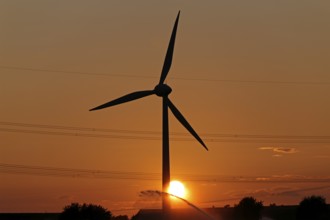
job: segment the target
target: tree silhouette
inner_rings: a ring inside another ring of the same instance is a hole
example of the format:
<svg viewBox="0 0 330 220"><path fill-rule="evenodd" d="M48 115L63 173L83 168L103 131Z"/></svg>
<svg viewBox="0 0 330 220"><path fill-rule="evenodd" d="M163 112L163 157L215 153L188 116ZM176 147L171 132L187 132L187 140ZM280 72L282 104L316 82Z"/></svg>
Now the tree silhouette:
<svg viewBox="0 0 330 220"><path fill-rule="evenodd" d="M72 203L72 204L65 207L59 217L59 220L111 220L112 216L111 212L101 206L97 205L89 204L85 204L81 205L77 203Z"/></svg>
<svg viewBox="0 0 330 220"><path fill-rule="evenodd" d="M261 201L257 201L255 198L251 197L244 197L239 203L238 205L235 205L234 209L234 213L237 219L242 220L259 220L261 215L261 211L263 207L263 202Z"/></svg>
<svg viewBox="0 0 330 220"><path fill-rule="evenodd" d="M113 217L112 216L112 220L129 220L128 216L126 215L121 215Z"/></svg>
<svg viewBox="0 0 330 220"><path fill-rule="evenodd" d="M330 219L328 206L327 206L325 198L321 196L316 196L314 195L309 197L305 197L300 203L297 209L296 218L298 220L326 220Z"/></svg>

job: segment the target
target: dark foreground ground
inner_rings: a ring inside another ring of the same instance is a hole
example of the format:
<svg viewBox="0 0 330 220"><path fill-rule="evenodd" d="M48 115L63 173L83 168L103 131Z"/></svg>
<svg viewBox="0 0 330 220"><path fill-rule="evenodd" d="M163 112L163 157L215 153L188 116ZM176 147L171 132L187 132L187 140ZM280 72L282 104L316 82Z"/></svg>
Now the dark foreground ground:
<svg viewBox="0 0 330 220"><path fill-rule="evenodd" d="M264 220L296 220L296 212L297 206L266 206L262 211L262 215ZM59 220L59 213L0 213L0 220ZM177 220L175 219L186 220L199 220L208 219L202 212L198 212L192 209L174 209L171 215L170 219ZM224 220L235 220L233 214L233 208L209 208L207 209L203 209L204 212L211 216L215 219ZM131 220L155 220L161 219L161 210L153 209L145 209L139 211Z"/></svg>
<svg viewBox="0 0 330 220"><path fill-rule="evenodd" d="M60 213L0 213L0 220L58 220L59 214Z"/></svg>
<svg viewBox="0 0 330 220"><path fill-rule="evenodd" d="M204 213L200 212L190 209L175 209L172 211L170 219L177 220L199 220L210 219L210 215L213 219L220 220L237 220L234 216L234 208L206 208L208 209L203 209ZM263 208L262 213L263 219L280 220L296 220L296 212L297 206L269 206ZM137 214L132 220L148 220L161 219L161 214L160 210L140 210Z"/></svg>

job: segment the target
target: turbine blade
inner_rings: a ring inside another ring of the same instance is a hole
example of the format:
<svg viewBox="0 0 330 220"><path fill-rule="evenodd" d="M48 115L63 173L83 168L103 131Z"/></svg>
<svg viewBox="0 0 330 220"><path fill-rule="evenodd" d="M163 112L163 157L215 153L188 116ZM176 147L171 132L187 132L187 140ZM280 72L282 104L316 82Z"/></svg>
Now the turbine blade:
<svg viewBox="0 0 330 220"><path fill-rule="evenodd" d="M187 130L193 135L206 150L208 150L207 146L206 146L202 140L194 130L192 127L184 117L174 105L170 100L171 99L167 99L167 102L168 106L171 110L174 115Z"/></svg>
<svg viewBox="0 0 330 220"><path fill-rule="evenodd" d="M179 11L173 28L170 40L167 51L161 75L159 84L163 84L170 69L172 62L173 53L174 49L176 35L177 29L180 13L180 11Z"/></svg>
<svg viewBox="0 0 330 220"><path fill-rule="evenodd" d="M120 104L131 101L148 96L154 94L155 94L154 90L147 90L145 91L140 91L131 93L126 95L119 98L106 103L92 109L90 109L90 111L97 110L109 107Z"/></svg>

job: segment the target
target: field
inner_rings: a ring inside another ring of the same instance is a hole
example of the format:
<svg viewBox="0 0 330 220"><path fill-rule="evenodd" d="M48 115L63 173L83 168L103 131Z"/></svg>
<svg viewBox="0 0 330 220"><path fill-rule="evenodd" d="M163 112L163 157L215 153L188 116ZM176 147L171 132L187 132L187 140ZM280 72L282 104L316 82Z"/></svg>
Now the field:
<svg viewBox="0 0 330 220"><path fill-rule="evenodd" d="M269 206L264 208L262 212L262 216L267 217L266 219L280 220L296 220L295 216L296 206ZM58 220L59 213L0 213L0 220ZM227 220L234 220L233 213L233 208L211 208L202 210L208 213L216 219ZM173 213L173 219L191 219L203 219L203 215L198 215L194 210L190 209L175 209ZM140 210L134 219L148 220L151 219L159 219L161 215L161 210Z"/></svg>

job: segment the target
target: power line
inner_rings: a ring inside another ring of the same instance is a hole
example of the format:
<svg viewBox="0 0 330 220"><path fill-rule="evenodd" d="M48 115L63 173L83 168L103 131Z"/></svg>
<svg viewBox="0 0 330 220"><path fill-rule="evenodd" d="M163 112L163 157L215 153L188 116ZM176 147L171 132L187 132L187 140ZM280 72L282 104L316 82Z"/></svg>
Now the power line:
<svg viewBox="0 0 330 220"><path fill-rule="evenodd" d="M88 72L72 71L54 70L47 69L29 68L23 67L5 66L0 66L1 69L18 70L28 71L39 72L59 73L67 74L84 75L96 76L111 77L119 77L138 78L158 78L155 76L140 75L120 74L110 74L102 73Z"/></svg>
<svg viewBox="0 0 330 220"><path fill-rule="evenodd" d="M65 136L82 137L99 138L122 139L156 140L161 140L161 132L153 131L131 130L110 129L100 128L95 128L68 126L56 125L38 124L24 123L0 121L0 125L7 126L4 128L0 127L0 131L4 132L23 133L29 134L50 135ZM310 135L278 135L256 134L251 135L249 134L227 134L205 133L200 133L205 141L212 142L241 143L320 143L330 143L330 136ZM174 136L173 141L193 141L194 139L188 133L174 132L170 135Z"/></svg>
<svg viewBox="0 0 330 220"><path fill-rule="evenodd" d="M43 128L48 129L65 130L69 130L93 132L103 132L110 133L108 132L115 133L127 133L142 134L161 135L161 132L150 131L134 130L111 129L101 128L95 128L83 127L73 126L53 125L41 124L21 123L14 122L0 121L0 125L11 126L27 127L32 128ZM186 134L180 133L174 133L177 134L184 135Z"/></svg>
<svg viewBox="0 0 330 220"><path fill-rule="evenodd" d="M63 130L85 131L96 132L114 133L137 134L161 135L162 133L160 131L140 130L130 130L101 128L73 126L56 125L46 124L24 123L16 122L0 121L0 125L20 127L44 128L50 129ZM246 134L230 134L208 133L200 133L201 135L211 137L218 137L241 138L255 138L286 139L330 139L330 135L280 135L258 134L252 134L254 135ZM171 132L171 135L178 136L190 136L189 134L181 132Z"/></svg>
<svg viewBox="0 0 330 220"><path fill-rule="evenodd" d="M50 135L65 136L82 137L101 138L120 139L132 139L151 140L158 140L161 138L159 137L137 136L131 136L125 135L127 136L119 135L108 135L96 134L84 133L64 132L50 131L32 130L16 129L0 128L0 131L7 132L22 133L31 134Z"/></svg>
<svg viewBox="0 0 330 220"><path fill-rule="evenodd" d="M89 169L79 169L55 167L39 166L24 165L18 164L14 164L0 163L0 173L9 174L19 174L43 176L63 177L78 178L92 178L109 179L132 180L148 180L148 181L161 179L161 173L138 172L118 171L95 170ZM239 183L296 183L307 182L330 183L330 178L328 177L324 178L320 177L289 177L285 176L281 177L277 176L267 176L261 178L257 176L236 176L214 175L188 174L173 174L174 177L182 179L183 181L200 182L216 182Z"/></svg>
<svg viewBox="0 0 330 220"><path fill-rule="evenodd" d="M121 179L131 179L152 180L156 180L160 179L160 174L151 173L135 172L113 171L94 170L86 169L79 169L63 168L53 167L33 166L29 166L17 164L12 164L0 163L0 172L4 173L19 174L28 174L42 176L70 177L93 178Z"/></svg>
<svg viewBox="0 0 330 220"><path fill-rule="evenodd" d="M103 138L113 139L136 140L147 140L152 141L157 140L161 140L161 137L138 136L133 136L111 135L93 134L81 133L59 132L54 131L50 131L30 130L16 129L0 128L0 131L6 132L21 133L31 134L48 135L66 136L77 137ZM330 140L298 140L300 139L294 140L288 140L282 139L284 140L278 139L280 140L272 139L263 139L265 140L259 139L222 139L218 138L218 139L203 138L206 142L229 143L293 143L310 144L314 143L315 144L321 144L330 143ZM192 137L190 138L172 138L171 141L195 141Z"/></svg>
<svg viewBox="0 0 330 220"><path fill-rule="evenodd" d="M330 82L325 82L317 81L319 82L303 81L286 81L264 80L240 80L222 79L200 78L175 77L171 77L171 79L182 80L202 81L209 82L235 83L239 83L262 84L277 84L300 85L319 85L319 86L323 85L327 86L330 85ZM91 76L114 77L137 78L143 78L158 79L158 76L142 75L122 74L104 73L86 72L74 71L52 70L48 69L30 68L23 67L5 66L0 66L1 69L18 70L38 72L60 73L65 74L87 75Z"/></svg>

